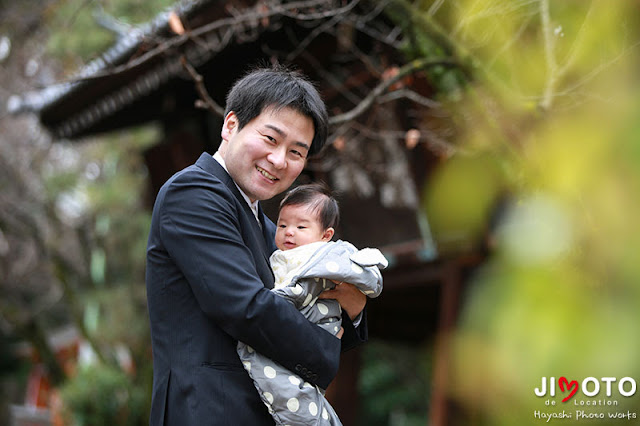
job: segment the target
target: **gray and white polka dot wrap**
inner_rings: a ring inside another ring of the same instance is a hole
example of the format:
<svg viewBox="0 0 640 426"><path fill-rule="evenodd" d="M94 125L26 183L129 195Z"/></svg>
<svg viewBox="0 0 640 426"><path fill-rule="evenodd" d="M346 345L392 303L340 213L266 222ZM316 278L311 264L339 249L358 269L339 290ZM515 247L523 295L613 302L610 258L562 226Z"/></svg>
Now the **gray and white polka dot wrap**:
<svg viewBox="0 0 640 426"><path fill-rule="evenodd" d="M341 308L337 301L329 299L317 300L320 293L335 286L332 280L354 284L366 295L373 298L380 295L383 285L381 270L387 266L387 261L379 250L370 248L359 250L350 243L343 241L316 243L291 250L274 252L270 259L276 280L276 287L273 291L291 302L309 320L336 336L341 327ZM292 372L258 353L246 344L239 342L237 348L241 361L252 379L263 401L272 415L277 425L306 426L342 425L339 418L324 396L324 390L304 380L305 371ZM278 282L286 281L282 287L278 288Z"/></svg>

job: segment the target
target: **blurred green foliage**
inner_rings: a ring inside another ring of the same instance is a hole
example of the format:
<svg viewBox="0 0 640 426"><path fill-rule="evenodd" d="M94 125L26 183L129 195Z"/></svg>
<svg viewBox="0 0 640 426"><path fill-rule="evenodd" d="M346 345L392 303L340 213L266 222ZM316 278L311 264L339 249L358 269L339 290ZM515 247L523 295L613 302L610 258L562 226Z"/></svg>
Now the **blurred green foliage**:
<svg viewBox="0 0 640 426"><path fill-rule="evenodd" d="M403 52L409 57L454 56L465 72L435 69L428 75L438 97L455 121L457 154L441 165L424 188L423 205L440 248L457 241L474 241L488 236L492 249L490 258L472 278L457 328L449 373L450 396L460 410L461 425L505 426L539 424L533 412L576 411L571 402L548 408L534 392L543 376L581 380L587 377L640 377L640 337L635 329L640 319L639 223L640 191L640 92L637 79L640 26L637 2L630 0L552 1L468 0L403 2L391 1L387 12L411 34ZM141 199L147 175L139 155L146 142L156 139L151 130L116 135L110 142L86 147L84 169L56 167L45 182L47 195L55 199L66 194L85 201L81 206L96 237L91 285L82 288L82 301L97 308L97 322L92 332L110 348L121 342L130 347L139 369L131 379L106 366L84 371L68 383L63 396L83 424L97 424L115 413L139 420L139 390L149 390L150 367L143 285L144 246L149 217ZM366 346L360 388L364 395L361 425L425 424L431 363L429 348L410 349L373 342ZM50 51L74 66L93 57L114 42L113 34L96 26L93 16L95 2L68 0L49 3L46 13L51 23ZM99 2L106 13L126 23L145 22L173 1L114 0ZM640 394L629 398L615 397L621 409L640 413ZM132 398L132 411L122 415L122 396ZM606 412L610 408L592 407L585 411ZM94 421L85 416L100 412L102 417Z"/></svg>
<svg viewBox="0 0 640 426"><path fill-rule="evenodd" d="M65 403L65 411L63 417L67 423L79 426L109 426L114 425L135 426L148 424L147 415L147 396L139 387L134 385L129 376L119 369L102 365L82 369L75 375L74 379L66 383L60 390L61 396Z"/></svg>
<svg viewBox="0 0 640 426"><path fill-rule="evenodd" d="M415 426L424 425L427 417L427 403L430 393L431 369L432 365L429 348L395 342L388 342L377 340L372 340L362 347L362 364L359 381L359 392L362 396L360 413L357 424L364 426L377 426L392 425Z"/></svg>
<svg viewBox="0 0 640 426"><path fill-rule="evenodd" d="M48 19L50 23L50 35L47 48L50 54L64 60L70 67L78 67L78 61L85 62L91 59L108 48L116 41L117 34L110 30L97 24L96 14L106 15L124 27L136 25L150 21L159 13L175 3L173 0L102 0L97 2L81 0L60 0L48 7Z"/></svg>
<svg viewBox="0 0 640 426"><path fill-rule="evenodd" d="M458 246L465 243L482 240L487 232L488 223L503 189L503 174L497 157L484 153L469 156L461 155L455 156L440 167L432 178L437 184L424 187L423 206L428 215L434 238L438 241L438 250L442 256L451 251L456 251Z"/></svg>
<svg viewBox="0 0 640 426"><path fill-rule="evenodd" d="M150 221L150 213L144 195L147 191L148 177L142 154L146 147L158 139L158 130L153 127L145 127L105 137L76 147L59 145L59 152L53 155L52 169L45 183L48 195L54 204L62 199L62 205L71 203L75 209L61 208L60 216L78 229L85 229L88 270L86 279L74 282L74 301L82 307L83 326L97 346L93 348L101 352L103 360L78 366L79 374L72 374L66 381L61 394L64 406L73 424L84 425L116 424L123 425L145 424L148 420L151 381L150 344L144 281L145 244ZM119 348L124 348L129 359L124 363L117 357ZM131 372L126 375L118 365Z"/></svg>
<svg viewBox="0 0 640 426"><path fill-rule="evenodd" d="M494 245L490 259L473 278L455 338L455 351L450 373L451 397L464 408L468 416L465 425L511 425L538 424L546 420L533 417L535 411L572 413L572 418L562 422L582 424L576 417L577 408L592 413L623 411L640 412L640 395L628 398L612 393L618 407L576 407L572 402L588 400L581 391L572 400L549 408L534 392L543 377L565 377L581 381L587 377L639 377L640 367L636 359L640 343L635 324L639 321L640 272L636 267L640 244L637 216L640 209L638 141L639 89L637 80L639 25L636 2L624 1L515 2L491 0L444 2L435 16L458 48L459 55L472 57L475 79L469 83L462 101L449 104L460 118L461 137L457 140L460 150L428 183L426 208L436 237L476 229L492 215L499 218L488 232ZM505 197L507 203L497 204L499 197Z"/></svg>

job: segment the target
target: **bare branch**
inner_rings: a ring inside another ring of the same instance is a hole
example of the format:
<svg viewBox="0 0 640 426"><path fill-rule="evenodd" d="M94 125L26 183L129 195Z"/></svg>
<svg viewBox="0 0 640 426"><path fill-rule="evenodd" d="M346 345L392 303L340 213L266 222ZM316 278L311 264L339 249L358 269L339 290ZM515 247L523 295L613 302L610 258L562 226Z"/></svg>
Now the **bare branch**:
<svg viewBox="0 0 640 426"><path fill-rule="evenodd" d="M82 4L77 7L74 12L69 19L66 24L69 27L73 26L78 16L82 10L82 9L86 7L91 3L94 1L92 0L83 0Z"/></svg>
<svg viewBox="0 0 640 426"><path fill-rule="evenodd" d="M356 29L372 38L397 49L401 47L400 42L397 40L398 36L402 34L402 28L397 26L390 30L381 30L370 25L370 22L376 18L391 2L393 0L386 0L378 3L375 9L365 15L356 17L352 16L348 18L353 24Z"/></svg>
<svg viewBox="0 0 640 426"><path fill-rule="evenodd" d="M383 69L378 69L377 65L373 63L373 58L366 54L361 51L354 43L350 47L350 51L359 59L360 59L363 64L370 73L375 76L381 76L384 71Z"/></svg>
<svg viewBox="0 0 640 426"><path fill-rule="evenodd" d="M191 77L194 81L197 91L203 103L205 108L209 110L215 114L224 117L225 112L223 108L217 104L209 94L204 84L203 78L187 60L183 55L180 60L182 65L187 71ZM199 103L196 103L196 106L203 106Z"/></svg>
<svg viewBox="0 0 640 426"><path fill-rule="evenodd" d="M321 77L334 88L340 91L341 95L348 100L352 102L355 106L360 102L360 98L355 94L347 87L333 74L325 69L320 62L312 55L304 51L301 57L308 61L314 68L320 77Z"/></svg>
<svg viewBox="0 0 640 426"><path fill-rule="evenodd" d="M476 72L485 76L487 71L480 67L480 61L477 60L468 48L455 40L454 35L446 31L430 16L419 11L412 3L407 0L392 0L392 5L399 7L410 20L410 24L417 25L420 29L425 31L430 38L445 51L447 55L457 62L457 68L470 80L474 79Z"/></svg>
<svg viewBox="0 0 640 426"><path fill-rule="evenodd" d="M425 143L429 150L439 156L448 157L459 151L459 148L442 138L430 129L422 129L417 129L425 136L420 138L420 142ZM352 127L357 130L359 134L363 135L370 139L379 139L387 137L403 140L406 138L406 131L372 130L368 126L363 126L356 122L352 122Z"/></svg>
<svg viewBox="0 0 640 426"><path fill-rule="evenodd" d="M526 18L519 28L511 38L506 42L503 45L493 56L488 62L488 68L491 68L493 64L497 61L499 57L519 41L527 29L529 25L530 21L535 15L534 13L530 13Z"/></svg>
<svg viewBox="0 0 640 426"><path fill-rule="evenodd" d="M601 63L587 74L577 81L572 84L553 94L554 97L567 96L577 93L579 89L580 89L603 72L606 69L612 66L628 55L635 51L640 46L640 42L637 42L622 51L617 55L608 61ZM524 100L539 99L535 97L525 97ZM539 102L542 103L543 99ZM595 97L601 99L603 98Z"/></svg>
<svg viewBox="0 0 640 426"><path fill-rule="evenodd" d="M411 100L420 105L430 108L438 108L442 105L438 102L423 96L414 91L407 88L396 90L387 94L382 96L378 99L378 103L383 103L403 98Z"/></svg>
<svg viewBox="0 0 640 426"><path fill-rule="evenodd" d="M568 71L575 61L577 54L586 35L586 31L589 27L588 23L591 16L595 8L595 2L592 2L589 9L579 30L574 40L570 51L566 59L564 64L561 68L559 72L561 75Z"/></svg>
<svg viewBox="0 0 640 426"><path fill-rule="evenodd" d="M433 2L433 3L427 11L428 15L432 16L435 15L444 2L444 0L437 0Z"/></svg>
<svg viewBox="0 0 640 426"><path fill-rule="evenodd" d="M354 108L348 112L331 117L328 122L332 125L336 125L353 120L365 111L391 86L413 72L435 66L458 67L459 65L456 61L449 58L428 59L424 58L414 60L400 68L396 75L388 79L383 81L377 86Z"/></svg>
<svg viewBox="0 0 640 426"><path fill-rule="evenodd" d="M540 0L540 14L542 27L547 73L547 77L545 86L541 101L539 105L543 110L548 110L551 106L554 91L558 77L557 73L558 69L555 57L555 41L552 32L550 21L548 0Z"/></svg>
<svg viewBox="0 0 640 426"><path fill-rule="evenodd" d="M331 8L323 12L313 13L303 13L295 12L298 8L302 7L313 8L309 3L313 2L305 2L305 1L293 3L287 3L285 7L276 7L274 10L285 16L298 20L317 20L331 17L345 13L352 9L361 0L355 0L343 7L335 9ZM320 4L325 4L329 6L331 2L324 1L314 2Z"/></svg>
<svg viewBox="0 0 640 426"><path fill-rule="evenodd" d="M128 62L100 72L95 72L90 75L73 77L72 81L77 82L94 80L109 76L117 75L134 69L144 64L148 61L171 51L177 51L182 45L195 38L204 38L214 36L217 31L227 30L225 34L218 38L226 41L215 47L215 51L221 50L233 35L238 35L237 27L256 25L261 19L273 16L292 16L299 20L304 19L311 20L335 16L354 6L350 5L337 9L332 9L322 13L310 13L316 7L329 4L329 0L316 0L287 3L286 6L269 9L253 9L248 12L227 18L220 19L192 30L168 39ZM308 13L300 12L292 12L299 10L308 10ZM213 47L209 44L209 49Z"/></svg>
<svg viewBox="0 0 640 426"><path fill-rule="evenodd" d="M93 15L94 19L98 25L107 30L115 34L119 38L123 38L134 29L134 27L121 21L105 12L101 6L99 6L94 10Z"/></svg>
<svg viewBox="0 0 640 426"><path fill-rule="evenodd" d="M323 24L317 27L303 40L298 45L295 50L290 53L286 58L286 61L289 62L299 55L301 52L305 50L307 46L323 32L330 28L334 26L339 22L344 19L344 15L337 15Z"/></svg>

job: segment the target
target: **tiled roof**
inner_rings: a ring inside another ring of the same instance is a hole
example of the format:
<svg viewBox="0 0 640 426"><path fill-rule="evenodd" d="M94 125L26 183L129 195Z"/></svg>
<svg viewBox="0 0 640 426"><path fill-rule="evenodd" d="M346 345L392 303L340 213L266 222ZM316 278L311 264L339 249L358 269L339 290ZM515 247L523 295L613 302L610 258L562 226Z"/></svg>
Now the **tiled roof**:
<svg viewBox="0 0 640 426"><path fill-rule="evenodd" d="M173 12L183 19L198 12L201 8L217 0L194 0L184 1L160 14L151 21L138 27L121 38L110 48L71 77L68 82L51 85L41 90L24 93L10 97L7 103L7 110L11 113L32 112L39 113L64 99L77 93L87 86L91 78L99 75L115 65L125 62L139 49L144 40L158 34L169 34L169 16ZM139 97L151 92L182 69L178 61L167 61L166 65L153 68L109 95L98 100L92 105L66 120L57 127L50 130L58 137L71 137L102 118L111 114ZM186 52L188 56L201 58L206 54L201 47L197 52ZM192 49L198 49L196 44Z"/></svg>

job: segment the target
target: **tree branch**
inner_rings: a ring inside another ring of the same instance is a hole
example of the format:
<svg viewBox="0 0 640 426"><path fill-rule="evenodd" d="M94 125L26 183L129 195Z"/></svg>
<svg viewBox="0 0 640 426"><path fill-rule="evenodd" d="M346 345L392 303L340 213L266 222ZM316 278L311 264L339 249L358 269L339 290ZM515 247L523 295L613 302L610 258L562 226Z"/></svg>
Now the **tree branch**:
<svg viewBox="0 0 640 426"><path fill-rule="evenodd" d="M435 66L454 67L460 66L457 61L447 58L430 59L422 58L412 61L400 68L396 75L388 79L383 81L377 86L355 107L351 110L345 113L330 117L329 123L334 126L349 121L353 120L364 112L391 86L406 76L417 71Z"/></svg>
<svg viewBox="0 0 640 426"><path fill-rule="evenodd" d="M445 157L447 158L460 151L460 148L442 138L434 132L426 128L422 129L418 129L423 136L421 136L421 142L425 144L430 151L439 156ZM386 137L403 140L406 138L407 132L405 131L377 130L372 130L368 127L354 122L352 125L355 130L359 133L370 139L379 139Z"/></svg>
<svg viewBox="0 0 640 426"><path fill-rule="evenodd" d="M429 108L438 108L442 105L438 102L423 96L416 92L412 90L407 88L403 88L389 93L382 96L378 99L378 103L383 103L403 98L408 99L416 103Z"/></svg>
<svg viewBox="0 0 640 426"><path fill-rule="evenodd" d="M539 0L540 9L540 13L542 28L544 43L544 48L547 72L547 78L542 98L539 105L544 111L548 110L551 106L553 98L553 93L556 85L557 77L557 64L555 58L555 43L552 32L550 21L548 0Z"/></svg>
<svg viewBox="0 0 640 426"><path fill-rule="evenodd" d="M224 118L225 110L215 102L208 92L204 84L203 78L188 61L184 55L180 59L182 65L187 71L194 81L197 91L200 96L200 102L196 101L196 107L203 107Z"/></svg>
<svg viewBox="0 0 640 426"><path fill-rule="evenodd" d="M221 31L226 28L232 33L237 33L236 27L244 25L258 25L261 19L273 16L294 16L298 19L305 19L310 20L330 17L342 13L346 8L334 9L321 13L312 13L318 6L330 4L328 0L310 0L287 3L285 7L279 7L271 9L253 9L243 14L217 20L166 40L143 54L125 63L100 72L96 72L86 76L76 76L70 80L74 82L89 81L120 74L130 71L144 64L148 61L171 51L176 50L187 42L197 38L205 39L209 36L215 36L216 31ZM226 41L215 47L217 51L221 50L231 38L218 37ZM213 48L209 42L207 48Z"/></svg>
<svg viewBox="0 0 640 426"><path fill-rule="evenodd" d="M134 27L125 23L106 13L102 7L100 5L94 10L93 15L94 19L98 25L107 30L115 34L119 38L123 38L133 30L134 30Z"/></svg>
<svg viewBox="0 0 640 426"><path fill-rule="evenodd" d="M299 43L295 50L290 53L286 58L286 62L291 62L296 57L303 51L305 50L307 46L323 32L332 27L345 18L345 15L336 15L326 22L319 26L314 29L306 38Z"/></svg>

